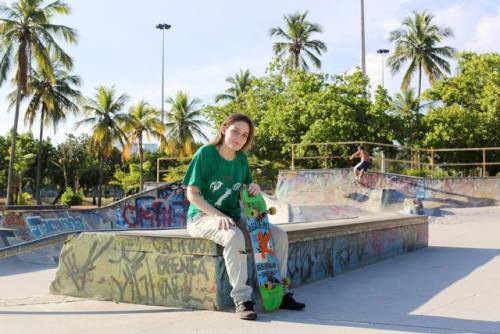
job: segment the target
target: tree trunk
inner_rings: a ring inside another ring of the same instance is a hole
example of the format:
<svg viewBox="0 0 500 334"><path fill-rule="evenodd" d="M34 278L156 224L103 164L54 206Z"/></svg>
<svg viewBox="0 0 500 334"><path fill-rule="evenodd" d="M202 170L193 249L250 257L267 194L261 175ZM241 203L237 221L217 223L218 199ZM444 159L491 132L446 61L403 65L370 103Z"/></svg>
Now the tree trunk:
<svg viewBox="0 0 500 334"><path fill-rule="evenodd" d="M100 207L101 207L102 203L102 194L103 176L103 170L104 160L102 152L100 155L99 171L99 175L98 194L98 199L97 206Z"/></svg>
<svg viewBox="0 0 500 334"><path fill-rule="evenodd" d="M65 164L63 164L63 169L64 185L64 192L68 187L69 186L68 173L67 168Z"/></svg>
<svg viewBox="0 0 500 334"><path fill-rule="evenodd" d="M14 122L11 133L12 138L11 141L11 148L9 164L8 170L7 193L7 197L6 199L7 205L13 205L13 198L12 194L13 190L14 168L14 164L16 156L15 157L16 142L19 114L20 109L21 91L20 87L18 87L17 95L16 100L16 107L15 111Z"/></svg>
<svg viewBox="0 0 500 334"><path fill-rule="evenodd" d="M18 191L16 199L15 204L19 205L19 202L21 197L23 193L22 183L23 177L23 171L20 171L19 174L19 182Z"/></svg>
<svg viewBox="0 0 500 334"><path fill-rule="evenodd" d="M417 110L416 119L417 127L419 124L419 120L420 102L421 89L422 73L422 66L423 65L419 64L419 78L418 87L417 106Z"/></svg>
<svg viewBox="0 0 500 334"><path fill-rule="evenodd" d="M140 175L140 184L139 191L142 192L143 190L143 147L142 136L142 132L139 137L139 157L140 163L139 167Z"/></svg>
<svg viewBox="0 0 500 334"><path fill-rule="evenodd" d="M40 189L41 171L43 142L43 124L45 113L45 109L43 106L41 112L40 126L39 139L37 157L37 165L36 180L35 193L37 204L37 205L41 205L43 203L41 202Z"/></svg>

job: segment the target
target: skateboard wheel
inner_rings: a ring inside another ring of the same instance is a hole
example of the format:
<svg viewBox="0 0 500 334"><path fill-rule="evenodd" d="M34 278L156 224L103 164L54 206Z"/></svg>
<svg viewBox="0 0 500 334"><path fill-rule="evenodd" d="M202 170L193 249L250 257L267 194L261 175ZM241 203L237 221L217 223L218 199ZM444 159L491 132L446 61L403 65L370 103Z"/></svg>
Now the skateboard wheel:
<svg viewBox="0 0 500 334"><path fill-rule="evenodd" d="M260 213L256 210L255 209L251 209L250 214L253 218L258 218L259 214Z"/></svg>
<svg viewBox="0 0 500 334"><path fill-rule="evenodd" d="M274 286L274 284L272 282L268 281L263 285L269 290L271 290Z"/></svg>
<svg viewBox="0 0 500 334"><path fill-rule="evenodd" d="M277 211L275 207L269 207L267 211L269 215L273 215L276 214Z"/></svg>

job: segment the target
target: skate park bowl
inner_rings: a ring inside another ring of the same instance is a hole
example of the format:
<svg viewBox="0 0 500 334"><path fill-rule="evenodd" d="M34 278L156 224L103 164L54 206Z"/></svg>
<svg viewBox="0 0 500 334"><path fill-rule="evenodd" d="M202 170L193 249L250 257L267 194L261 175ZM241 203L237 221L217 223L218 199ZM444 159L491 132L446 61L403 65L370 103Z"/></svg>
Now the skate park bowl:
<svg viewBox="0 0 500 334"><path fill-rule="evenodd" d="M0 218L0 258L15 255L22 259L49 261L58 264L57 274L50 287L51 293L122 302L218 310L231 307L230 287L224 264L221 247L210 241L190 237L185 230L185 217L188 204L185 197L185 188L178 183L162 185L99 209L85 210L66 209L46 211L3 209ZM275 195L265 197L268 205L277 207L277 214L270 217L271 223L279 224L287 232L290 243L288 265L288 271L293 287L342 273L378 261L426 247L428 243L428 215L445 215L447 208L498 205L500 195L499 178L450 179L428 179L370 172L365 175L363 185L352 184L351 169L331 169L327 170L280 170ZM423 202L425 215L404 214L404 200L418 198ZM252 282L253 265L249 259L248 267Z"/></svg>
<svg viewBox="0 0 500 334"><path fill-rule="evenodd" d="M437 178L431 179L376 172L369 172L363 176L363 180L361 184L351 182L353 178L351 169L297 170L280 170L275 195L271 197L266 197L269 205L275 205L281 209L281 214L275 218L275 223L313 221L355 217L387 212L405 212L405 201L417 199L421 201L424 209L423 214L431 216L439 216L448 214L447 208L457 208L495 206L500 204L500 177L452 178Z"/></svg>

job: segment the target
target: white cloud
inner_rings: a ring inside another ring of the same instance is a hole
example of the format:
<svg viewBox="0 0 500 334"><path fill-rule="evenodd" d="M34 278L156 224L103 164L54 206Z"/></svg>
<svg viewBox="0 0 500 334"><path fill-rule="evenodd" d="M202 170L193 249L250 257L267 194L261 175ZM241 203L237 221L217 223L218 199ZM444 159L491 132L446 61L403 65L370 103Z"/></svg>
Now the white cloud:
<svg viewBox="0 0 500 334"><path fill-rule="evenodd" d="M467 41L465 49L478 52L500 52L500 6L497 11L496 15L492 16L485 16L480 19L475 28L473 36Z"/></svg>

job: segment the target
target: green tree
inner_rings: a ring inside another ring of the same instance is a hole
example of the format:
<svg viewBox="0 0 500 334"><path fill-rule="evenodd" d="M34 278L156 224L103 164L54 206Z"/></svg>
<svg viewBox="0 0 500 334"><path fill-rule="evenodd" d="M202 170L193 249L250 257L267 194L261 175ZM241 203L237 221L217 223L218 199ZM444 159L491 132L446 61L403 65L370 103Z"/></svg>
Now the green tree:
<svg viewBox="0 0 500 334"><path fill-rule="evenodd" d="M128 163L129 170L128 172L120 170L116 171L114 175L114 179L118 181L118 183L122 188L126 195L132 193L138 189L141 191L140 187L143 177L144 172L150 172L153 164L149 161L144 161L142 169L139 165L139 163Z"/></svg>
<svg viewBox="0 0 500 334"><path fill-rule="evenodd" d="M34 169L36 161L36 142L31 133L25 133L23 134L18 134L18 139L16 147L16 154L18 157L14 165L12 182L13 188L12 194L13 200L13 204L19 204L20 195L23 193L23 189L32 189L34 184ZM10 134L7 139L10 143L12 140L12 135ZM10 154L6 154L3 159L7 160Z"/></svg>
<svg viewBox="0 0 500 334"><path fill-rule="evenodd" d="M79 187L79 180L82 170L86 168L86 158L91 155L88 150L90 139L88 135L82 135L77 137L72 134L67 134L65 141L58 145L56 153L53 158L52 163L62 171L64 184L60 184L61 189L66 189L71 186L74 192L77 192Z"/></svg>
<svg viewBox="0 0 500 334"><path fill-rule="evenodd" d="M3 193L3 189L6 189L7 181L7 177L8 163L7 159L4 159L0 158L0 193L0 197L2 197L6 195ZM9 148L9 143L7 139L7 136L1 136L0 134L0 157L4 157L8 156Z"/></svg>
<svg viewBox="0 0 500 334"><path fill-rule="evenodd" d="M40 190L40 186L42 163L42 153L43 133L44 127L51 125L56 132L58 123L65 120L68 112L76 114L78 110L76 101L80 96L80 92L71 86L80 85L80 80L78 76L72 75L65 71L59 63L54 64L54 80L50 79L46 72L40 72L33 70L29 77L30 87L30 95L25 97L29 99L25 117L25 123L29 125L30 131L38 114L40 114L39 144L37 155L37 169L35 191L35 196L38 204L41 205ZM15 90L10 96L11 103L14 104L17 94Z"/></svg>
<svg viewBox="0 0 500 334"><path fill-rule="evenodd" d="M453 31L449 28L445 28L439 27L433 23L434 16L426 11L419 13L414 10L413 17L406 17L402 23L402 28L390 32L389 40L395 43L395 49L391 56L387 59L387 63L393 74L399 72L406 63L410 62L405 72L401 86L401 90L406 90L409 86L414 74L418 71L418 92L417 99L420 101L422 81L422 70L426 74L431 83L439 79L446 74L450 74L450 66L446 58L450 58L454 56L455 51L452 47L439 45L444 38L453 36ZM417 110L417 123L419 120L419 110Z"/></svg>
<svg viewBox="0 0 500 334"><path fill-rule="evenodd" d="M207 141L208 139L201 127L210 127L209 123L202 119L201 110L196 106L202 102L199 98L190 99L188 94L182 91L178 91L175 98L169 97L166 102L171 105L171 109L166 113L167 143L167 151L176 153L179 156L191 156L194 152L195 147L194 142L194 134Z"/></svg>
<svg viewBox="0 0 500 334"><path fill-rule="evenodd" d="M86 98L82 106L82 110L88 117L77 122L75 126L88 125L92 126L92 135L90 143L91 149L98 154L99 163L98 206L100 207L102 203L102 190L104 174L104 160L112 155L113 149L113 145L117 140L124 148L127 137L119 125L125 123L127 118L124 113L119 113L124 107L129 98L126 94L117 96L115 85L110 88L102 86L96 87L96 92L94 99L90 98Z"/></svg>
<svg viewBox="0 0 500 334"><path fill-rule="evenodd" d="M498 96L500 96L500 55L495 53L481 54L466 52L458 54L458 70L456 75L436 82L422 96L431 103L428 112L424 118L426 129L422 144L425 147L445 148L456 147L500 147L500 109ZM459 153L453 152L446 156L442 157L448 161L473 162L482 161L482 155L478 152L471 152ZM499 161L500 155L497 151L488 152L488 161ZM489 166L490 175L494 175L500 170L499 166Z"/></svg>
<svg viewBox="0 0 500 334"><path fill-rule="evenodd" d="M11 188L15 158L15 152L19 112L22 96L28 94L28 73L32 59L36 62L38 68L46 73L51 80L55 81L53 66L50 55L51 51L64 66L71 67L72 63L71 59L56 41L54 37L61 37L68 43L76 43L76 33L73 29L66 26L51 23L52 18L57 14L67 15L70 11L69 7L63 2L58 0L45 4L44 0L19 0L9 5L0 4L0 35L2 48L0 56L0 85L6 80L13 63L16 67L15 76L17 92L14 122L12 129L12 140L8 174L7 197L8 204L12 204Z"/></svg>
<svg viewBox="0 0 500 334"><path fill-rule="evenodd" d="M430 89L425 92L424 98L432 102L440 102L447 106L451 106L457 104L468 110L494 113L499 111L500 81L500 55L497 53L479 54L471 52L462 52L457 55L458 66L457 73L455 76L435 82Z"/></svg>
<svg viewBox="0 0 500 334"><path fill-rule="evenodd" d="M127 136L128 140L126 147L126 152L130 148L132 144L136 144L138 150L139 162L139 190L143 191L143 160L144 156L143 151L143 137L145 134L149 141L151 136L157 139L161 142L165 141L164 135L165 127L159 118L160 114L157 110L152 107L145 101L139 101L136 105L129 109L129 113L125 115L124 120L121 126Z"/></svg>
<svg viewBox="0 0 500 334"><path fill-rule="evenodd" d="M227 115L236 112L242 112L250 116L256 125L256 138L250 154L262 163L257 168L268 175L259 175L260 179L272 179L278 165L285 166L291 163L291 145L333 141L362 140L374 140L387 142L395 136L393 123L396 121L390 112L390 100L386 91L380 88L375 103L371 103L368 79L359 71L352 74L337 75L333 76L300 71L284 75L280 64L272 64L267 75L255 79L251 89L240 98L222 106L208 106L203 111L217 127ZM300 154L305 155L333 154L337 156L347 154L340 145L333 151L325 151L324 147L305 150L301 150ZM318 167L317 161L301 160L301 167ZM337 167L348 162L335 160Z"/></svg>
<svg viewBox="0 0 500 334"><path fill-rule="evenodd" d="M235 100L238 96L248 90L251 85L252 77L251 73L248 69L244 71L240 69L239 73L237 73L232 77L230 76L226 78L226 82L230 83L230 88L226 89L225 93L219 94L214 98L216 103L226 100L231 101Z"/></svg>
<svg viewBox="0 0 500 334"><path fill-rule="evenodd" d="M321 62L318 57L327 51L327 47L325 43L319 40L312 40L311 35L315 33L322 33L322 29L320 25L316 23L312 23L306 20L307 12L302 13L298 12L294 14L283 16L286 25L285 28L277 27L271 28L269 32L271 37L278 37L285 41L280 41L273 44L273 50L277 57L284 59L286 58L287 69L296 70L300 68L308 70L309 66L304 57L304 55L312 62L315 67L321 68Z"/></svg>
<svg viewBox="0 0 500 334"><path fill-rule="evenodd" d="M410 88L395 94L391 108L395 114L401 121L402 128L397 140L407 145L417 144L419 139L421 139L421 130L417 121L417 116L419 105L419 101L415 93L414 89Z"/></svg>

